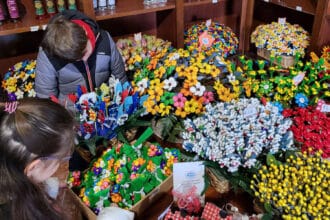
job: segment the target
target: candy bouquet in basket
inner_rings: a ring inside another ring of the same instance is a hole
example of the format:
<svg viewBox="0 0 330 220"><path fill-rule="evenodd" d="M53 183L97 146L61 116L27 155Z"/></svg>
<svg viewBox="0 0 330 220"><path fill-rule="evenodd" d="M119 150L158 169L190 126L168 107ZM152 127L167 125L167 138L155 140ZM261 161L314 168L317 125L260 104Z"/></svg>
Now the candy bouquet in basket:
<svg viewBox="0 0 330 220"><path fill-rule="evenodd" d="M229 101L233 99L237 99L244 91L240 85L240 81L231 72L232 66L230 62L224 63L213 57L207 57L202 53L191 53L187 50L179 49L166 54L163 58L149 61L147 61L143 67L135 72L133 83L134 89L142 95L146 95L147 97L143 104L147 112L151 115L155 132L159 136L172 142L178 139L182 130L182 121L183 119L197 116L205 112L205 105L220 100ZM149 64L155 61L155 65L149 68Z"/></svg>
<svg viewBox="0 0 330 220"><path fill-rule="evenodd" d="M287 22L286 22L285 18L279 18L279 22L273 22L269 24L260 25L255 29L251 35L251 43L254 43L258 50L258 55L269 60L271 56L275 56L281 58L277 62L280 66L287 67L294 65L294 56L299 53L303 58L305 55L306 49L309 44L309 40L310 38L308 32L306 31L300 26L296 24L293 25Z"/></svg>
<svg viewBox="0 0 330 220"><path fill-rule="evenodd" d="M74 107L76 114L77 120L79 123L77 130L80 144L86 144L93 155L95 153L96 142L102 140L108 141L117 136L119 127L124 125L130 115L138 113L141 105L140 102L143 98L138 95L138 93L134 92L128 82L124 84L117 80L110 80L110 85L103 84L93 92L87 92L86 88L82 86L78 86L77 93L69 95L69 99L74 103Z"/></svg>
<svg viewBox="0 0 330 220"><path fill-rule="evenodd" d="M230 27L224 25L217 22L210 20L197 24L194 24L185 31L184 38L184 42L185 48L189 51L194 53L198 51L204 52L206 56L210 56L211 54L215 54L221 57L225 58L231 55L236 54L238 47L238 40L235 34Z"/></svg>
<svg viewBox="0 0 330 220"><path fill-rule="evenodd" d="M135 210L137 203L151 192L155 187L159 185L172 174L172 165L180 160L180 151L175 148L163 148L157 143L153 143L145 142L152 133L152 129L148 128L136 141L131 144L125 144L119 143L116 145L111 146L102 153L101 156L92 161L89 168L83 173L77 172L72 173L68 180L69 184L87 206L92 209L96 215L105 207L112 206L118 206L127 209Z"/></svg>
<svg viewBox="0 0 330 220"><path fill-rule="evenodd" d="M5 73L2 82L2 87L7 94L7 98L12 101L26 97L35 97L36 95L34 88L35 74L36 60L25 60L21 62L20 62L9 68L8 72Z"/></svg>

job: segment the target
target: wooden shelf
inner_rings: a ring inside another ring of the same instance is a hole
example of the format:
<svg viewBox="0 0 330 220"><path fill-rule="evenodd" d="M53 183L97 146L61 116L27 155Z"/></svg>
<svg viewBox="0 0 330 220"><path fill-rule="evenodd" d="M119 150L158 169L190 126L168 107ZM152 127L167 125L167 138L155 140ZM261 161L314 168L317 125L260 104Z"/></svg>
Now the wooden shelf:
<svg viewBox="0 0 330 220"><path fill-rule="evenodd" d="M31 32L40 30L44 30L46 27L47 22L48 24L48 19L39 20L31 18L24 18L14 23L15 22L12 22L8 21L1 26L0 27L0 36L22 33L27 32Z"/></svg>
<svg viewBox="0 0 330 220"><path fill-rule="evenodd" d="M95 13L97 22L98 21L105 20L115 18L137 15L155 12L168 10L176 8L175 7L175 1L169 1L163 6L146 6L143 4L143 0L138 0L140 1L117 1L116 8L113 10L96 11Z"/></svg>
<svg viewBox="0 0 330 220"><path fill-rule="evenodd" d="M315 15L316 10L316 6L315 1L309 0L269 0L263 0L264 2L268 2L274 4L279 5L283 7L291 9L305 13L313 15Z"/></svg>
<svg viewBox="0 0 330 220"><path fill-rule="evenodd" d="M209 4L216 4L222 2L227 0L218 0L215 2L212 1L214 0L185 0L184 3L184 5L185 7L194 6Z"/></svg>

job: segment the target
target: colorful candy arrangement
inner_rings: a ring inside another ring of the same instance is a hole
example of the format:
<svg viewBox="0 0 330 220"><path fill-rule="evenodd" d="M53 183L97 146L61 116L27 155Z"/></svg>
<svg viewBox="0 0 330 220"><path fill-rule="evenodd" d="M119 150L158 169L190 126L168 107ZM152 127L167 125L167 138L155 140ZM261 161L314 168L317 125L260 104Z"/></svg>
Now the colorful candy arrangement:
<svg viewBox="0 0 330 220"><path fill-rule="evenodd" d="M34 88L35 69L36 65L36 60L25 60L21 62L20 62L9 68L8 72L5 73L2 82L2 87L4 90L8 95L8 99L14 101L12 100L17 100L26 97L35 97L36 95Z"/></svg>
<svg viewBox="0 0 330 220"><path fill-rule="evenodd" d="M120 144L104 151L102 155L93 161L90 166L81 179L77 173L72 174L69 181L72 186L78 186L80 190L80 196L83 202L93 210L97 214L104 207L112 205L117 205L123 208L130 208L139 201L169 176L172 172L172 165L180 160L180 151L177 149L163 148L157 143L142 143L151 134L153 130L147 129L135 143L131 145L125 144Z"/></svg>
<svg viewBox="0 0 330 220"><path fill-rule="evenodd" d="M269 164L262 167L257 174L253 175L253 179L250 187L254 190L254 194L261 202L266 204L265 207L269 213L276 213L284 219L328 219L330 216L330 210L329 206L330 200L329 192L330 170L330 162L321 158L321 151L313 155L308 155L308 151L302 154L300 153L295 156L292 155L286 159L284 163L275 160L274 158L270 160Z"/></svg>
<svg viewBox="0 0 330 220"><path fill-rule="evenodd" d="M208 21L198 24L192 25L189 29L185 31L184 38L184 44L186 49L195 54L198 51L203 51L208 56L214 53L222 57L227 57L235 54L238 47L238 39L235 34L230 27L224 25L214 21Z"/></svg>
<svg viewBox="0 0 330 220"><path fill-rule="evenodd" d="M255 29L251 35L251 43L254 43L257 48L264 48L270 51L272 55L279 56L284 55L293 56L298 53L302 56L306 55L305 54L305 50L309 44L309 33L300 26L296 24L293 25L287 22L279 23L281 22L273 22L269 24L260 25Z"/></svg>
<svg viewBox="0 0 330 220"><path fill-rule="evenodd" d="M256 165L259 156L268 152L273 153L294 149L292 132L288 131L292 123L290 119L286 119L279 113L278 108L268 103L265 106L260 103L258 99L253 98L251 99L241 99L227 103L218 103L214 105L207 105L205 114L199 117L192 119L186 119L184 122L185 130L182 135L184 140L183 144L183 148L188 151L196 153L203 158L219 163L219 167L226 167L229 172L236 172L240 166L250 168Z"/></svg>

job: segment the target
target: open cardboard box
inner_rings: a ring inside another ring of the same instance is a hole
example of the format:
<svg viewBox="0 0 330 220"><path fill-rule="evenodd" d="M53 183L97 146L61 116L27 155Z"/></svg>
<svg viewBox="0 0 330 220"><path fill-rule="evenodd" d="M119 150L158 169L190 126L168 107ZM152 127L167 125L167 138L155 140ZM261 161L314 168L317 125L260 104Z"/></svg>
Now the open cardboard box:
<svg viewBox="0 0 330 220"><path fill-rule="evenodd" d="M135 217L140 217L146 209L152 205L158 199L163 195L169 192L170 190L173 186L173 176L171 175L163 181L160 185L155 188L148 194L132 207L130 210L131 211L135 213ZM82 219L95 220L96 220L97 216L96 215L90 208L85 205L82 201L73 191L69 190L72 197L79 209L81 209L82 216L85 217Z"/></svg>

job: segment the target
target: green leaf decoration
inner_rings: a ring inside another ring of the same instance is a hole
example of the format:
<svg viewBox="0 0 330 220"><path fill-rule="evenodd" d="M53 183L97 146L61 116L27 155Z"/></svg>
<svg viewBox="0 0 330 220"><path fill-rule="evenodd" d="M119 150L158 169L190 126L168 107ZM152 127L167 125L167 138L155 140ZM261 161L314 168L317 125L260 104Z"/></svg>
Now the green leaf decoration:
<svg viewBox="0 0 330 220"><path fill-rule="evenodd" d="M268 213L264 213L261 219L262 220L272 220L273 218L272 214Z"/></svg>
<svg viewBox="0 0 330 220"><path fill-rule="evenodd" d="M264 202L264 207L267 213L272 213L273 210L271 204L267 202L265 204Z"/></svg>
<svg viewBox="0 0 330 220"><path fill-rule="evenodd" d="M273 157L275 156L271 154L267 154L267 156L266 161L268 166L270 166L272 164L277 164L277 161L275 157Z"/></svg>

